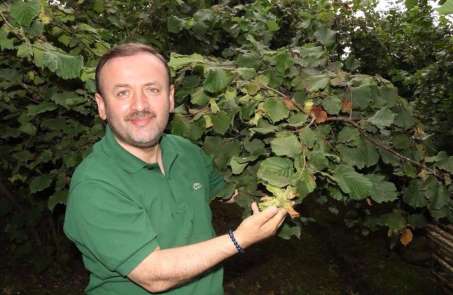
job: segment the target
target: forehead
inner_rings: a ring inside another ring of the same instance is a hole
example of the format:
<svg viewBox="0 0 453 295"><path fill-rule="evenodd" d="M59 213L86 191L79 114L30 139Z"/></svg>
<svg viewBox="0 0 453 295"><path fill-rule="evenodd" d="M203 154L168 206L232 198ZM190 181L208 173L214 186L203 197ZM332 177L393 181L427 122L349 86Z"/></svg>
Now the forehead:
<svg viewBox="0 0 453 295"><path fill-rule="evenodd" d="M168 84L168 77L167 70L162 60L156 56L150 53L142 52L144 53L139 53L129 56L115 57L108 61L101 70L100 77L101 83L105 86L120 83L126 84L147 83L152 82L157 83Z"/></svg>

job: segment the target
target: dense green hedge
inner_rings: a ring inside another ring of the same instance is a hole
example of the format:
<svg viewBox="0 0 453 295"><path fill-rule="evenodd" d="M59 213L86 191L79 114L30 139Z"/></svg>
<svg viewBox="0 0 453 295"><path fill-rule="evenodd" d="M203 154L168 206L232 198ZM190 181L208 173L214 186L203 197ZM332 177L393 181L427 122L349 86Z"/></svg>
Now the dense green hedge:
<svg viewBox="0 0 453 295"><path fill-rule="evenodd" d="M108 1L69 1L65 5L49 4L44 0L7 2L0 4L0 94L1 153L1 182L0 217L8 216L3 229L17 251L28 252L34 243L61 242L61 219L71 174L90 147L103 134L103 126L97 118L92 98L94 93L94 69L97 59L114 44L130 40L151 43L168 55L177 91L177 108L168 129L189 138L206 149L228 181L225 196L238 189L237 203L245 208L254 199L261 200L261 206L277 204L290 210L294 218L283 227L281 237L300 234L300 226L311 216L298 217L294 208L309 196L325 204L331 213L338 214L340 205L346 207L347 224L373 229L384 225L395 238L432 220L453 221L452 184L453 156L427 148L424 127L414 115L413 106L401 97L393 84L379 75L364 75L349 67L355 61L348 60L345 67L341 58L346 41L345 36L354 7L320 1L233 1L218 3L206 1ZM347 7L349 14L337 14ZM34 240L28 240L26 235L34 235Z"/></svg>

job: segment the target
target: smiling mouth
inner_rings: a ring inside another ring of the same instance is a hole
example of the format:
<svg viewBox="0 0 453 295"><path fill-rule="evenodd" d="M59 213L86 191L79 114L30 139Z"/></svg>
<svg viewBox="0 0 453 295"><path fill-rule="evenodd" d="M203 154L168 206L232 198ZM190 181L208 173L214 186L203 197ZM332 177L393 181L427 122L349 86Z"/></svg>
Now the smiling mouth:
<svg viewBox="0 0 453 295"><path fill-rule="evenodd" d="M126 121L131 122L133 125L138 126L143 126L149 123L149 122L156 116L150 112L146 111L144 112L136 112L126 117Z"/></svg>

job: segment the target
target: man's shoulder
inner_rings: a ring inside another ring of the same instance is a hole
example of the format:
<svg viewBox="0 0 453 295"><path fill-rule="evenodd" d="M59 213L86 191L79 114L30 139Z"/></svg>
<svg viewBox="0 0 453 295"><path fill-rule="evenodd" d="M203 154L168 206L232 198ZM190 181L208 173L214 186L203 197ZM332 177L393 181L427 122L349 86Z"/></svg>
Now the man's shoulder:
<svg viewBox="0 0 453 295"><path fill-rule="evenodd" d="M83 181L94 180L102 180L107 178L111 175L113 171L117 169L109 157L106 155L101 146L101 142L97 142L93 147L91 151L82 161L76 168L72 176L71 182L71 186Z"/></svg>

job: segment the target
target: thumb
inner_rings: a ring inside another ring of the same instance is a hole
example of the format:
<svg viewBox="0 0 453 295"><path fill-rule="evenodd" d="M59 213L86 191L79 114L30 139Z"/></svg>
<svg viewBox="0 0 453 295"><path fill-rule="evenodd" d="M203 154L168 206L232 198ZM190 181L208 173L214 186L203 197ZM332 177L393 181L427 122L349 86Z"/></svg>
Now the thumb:
<svg viewBox="0 0 453 295"><path fill-rule="evenodd" d="M256 202L252 202L251 207L253 214L256 214L260 212L258 206Z"/></svg>

